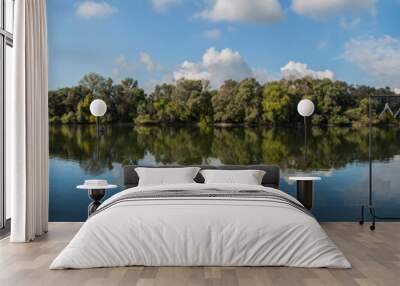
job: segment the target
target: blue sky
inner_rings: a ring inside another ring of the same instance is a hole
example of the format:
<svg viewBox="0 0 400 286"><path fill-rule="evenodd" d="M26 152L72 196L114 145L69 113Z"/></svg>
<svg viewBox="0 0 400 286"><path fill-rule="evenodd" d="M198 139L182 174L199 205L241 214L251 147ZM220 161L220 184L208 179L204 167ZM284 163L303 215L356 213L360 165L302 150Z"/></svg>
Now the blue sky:
<svg viewBox="0 0 400 286"><path fill-rule="evenodd" d="M227 78L239 79L253 75L262 82L283 78L298 78L306 75L318 78L330 78L344 80L351 83L400 88L400 0L219 0L124 0L77 1L65 0L48 0L49 61L50 89L76 84L85 73L96 72L118 81L126 76L138 79L141 86L150 91L155 84L162 82L170 82L182 77L197 79L202 78L208 79L213 87L217 87Z"/></svg>

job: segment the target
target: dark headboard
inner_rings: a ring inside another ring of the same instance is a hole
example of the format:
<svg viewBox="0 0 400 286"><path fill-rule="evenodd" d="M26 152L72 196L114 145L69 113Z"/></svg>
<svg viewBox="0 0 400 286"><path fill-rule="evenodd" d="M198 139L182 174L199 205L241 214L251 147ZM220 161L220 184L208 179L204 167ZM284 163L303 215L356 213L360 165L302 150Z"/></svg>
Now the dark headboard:
<svg viewBox="0 0 400 286"><path fill-rule="evenodd" d="M208 169L231 170L245 170L250 169L263 170L267 173L263 176L262 185L268 187L279 188L280 174L280 170L278 166L266 165L224 165L220 166L198 165L194 165L203 169ZM184 167L182 166L173 165L157 166L147 166L131 165L127 165L122 168L124 168L124 189L134 187L138 185L139 178L135 170L136 167L163 168L169 168ZM200 173L193 179L198 183L204 183L204 179Z"/></svg>

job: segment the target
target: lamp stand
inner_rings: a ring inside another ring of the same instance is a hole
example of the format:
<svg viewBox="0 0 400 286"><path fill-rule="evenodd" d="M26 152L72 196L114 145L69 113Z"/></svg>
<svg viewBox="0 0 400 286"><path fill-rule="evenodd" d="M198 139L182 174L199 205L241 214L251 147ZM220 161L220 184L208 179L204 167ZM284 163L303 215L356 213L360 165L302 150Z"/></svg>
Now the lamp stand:
<svg viewBox="0 0 400 286"><path fill-rule="evenodd" d="M399 220L400 217L381 217L376 215L375 208L373 205L372 182L372 111L371 94L368 98L369 106L368 117L369 125L368 123L369 131L369 138L368 136L369 144L368 152L369 160L369 180L368 189L369 193L368 198L368 203L361 205L361 217L358 224L363 225L365 221L364 213L366 208L368 210L372 219L372 223L370 226L370 230L375 230L376 219L387 220ZM398 97L398 95L393 95L391 96L384 96L387 97ZM377 97L383 97L381 96L374 96Z"/></svg>
<svg viewBox="0 0 400 286"><path fill-rule="evenodd" d="M302 117L304 118L304 145L305 149L304 154L304 159L305 167L307 167L307 118L306 116Z"/></svg>
<svg viewBox="0 0 400 286"><path fill-rule="evenodd" d="M99 147L99 143L100 131L99 122L99 118L100 117L96 116L96 150L97 160L100 160Z"/></svg>
<svg viewBox="0 0 400 286"><path fill-rule="evenodd" d="M96 136L99 137L99 131L100 133L99 126L99 118L100 117L96 116Z"/></svg>
<svg viewBox="0 0 400 286"><path fill-rule="evenodd" d="M369 134L368 138L369 142L368 146L369 146L368 150L369 164L369 174L368 191L369 189L368 203L361 206L361 217L359 222L360 226L364 224L364 213L365 209L369 210L369 212L372 218L372 223L370 227L371 230L375 230L376 217L375 213L375 209L373 205L372 198L372 114L371 97L370 95L368 99L369 104L368 119Z"/></svg>

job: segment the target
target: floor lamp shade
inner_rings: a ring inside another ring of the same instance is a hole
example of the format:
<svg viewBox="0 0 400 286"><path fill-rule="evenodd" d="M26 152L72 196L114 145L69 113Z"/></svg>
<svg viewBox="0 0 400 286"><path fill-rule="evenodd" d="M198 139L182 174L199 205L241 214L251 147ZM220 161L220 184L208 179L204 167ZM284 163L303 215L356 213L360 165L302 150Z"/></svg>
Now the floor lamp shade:
<svg viewBox="0 0 400 286"><path fill-rule="evenodd" d="M297 109L299 114L304 117L308 117L312 115L314 112L315 107L312 101L308 99L302 99L298 104Z"/></svg>
<svg viewBox="0 0 400 286"><path fill-rule="evenodd" d="M103 116L106 112L107 110L107 106L105 102L103 100L99 99L95 99L95 100L91 102L90 107L90 111L93 116L99 117Z"/></svg>

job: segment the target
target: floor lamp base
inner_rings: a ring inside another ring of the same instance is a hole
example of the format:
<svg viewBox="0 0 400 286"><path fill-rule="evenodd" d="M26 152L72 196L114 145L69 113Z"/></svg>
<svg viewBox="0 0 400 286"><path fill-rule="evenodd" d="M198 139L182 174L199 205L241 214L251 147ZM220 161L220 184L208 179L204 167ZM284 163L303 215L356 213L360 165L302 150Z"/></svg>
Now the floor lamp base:
<svg viewBox="0 0 400 286"><path fill-rule="evenodd" d="M370 230L375 230L376 217L375 213L375 209L372 205L368 204L365 204L361 206L361 219L359 220L359 224L362 225L363 225L365 221L364 218L365 209L367 209L368 210L372 218L372 223L370 226Z"/></svg>
<svg viewBox="0 0 400 286"><path fill-rule="evenodd" d="M370 215L372 219L372 223L370 227L371 230L375 230L375 225L376 219L381 220L400 220L400 217L385 217L377 216L375 210L374 206L370 204L365 204L361 206L361 219L359 220L359 224L362 225L364 224L365 220L364 221L364 216L365 210L369 211Z"/></svg>

